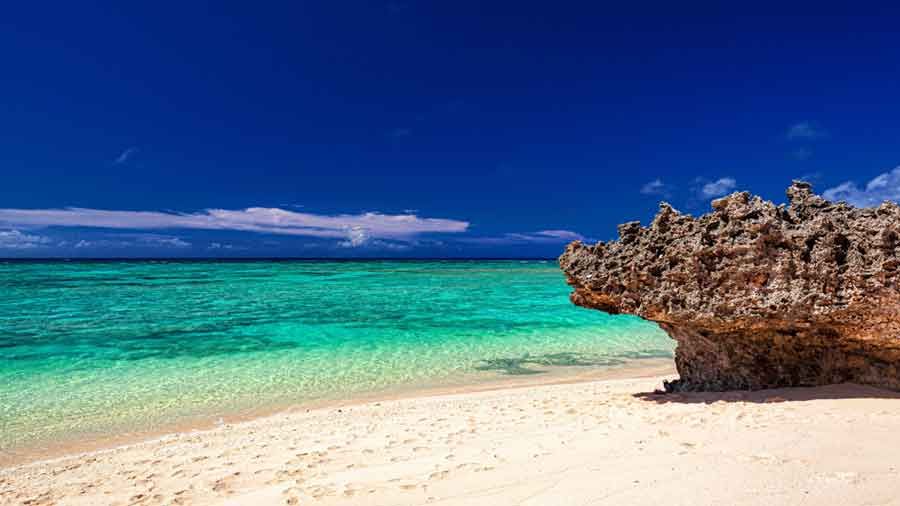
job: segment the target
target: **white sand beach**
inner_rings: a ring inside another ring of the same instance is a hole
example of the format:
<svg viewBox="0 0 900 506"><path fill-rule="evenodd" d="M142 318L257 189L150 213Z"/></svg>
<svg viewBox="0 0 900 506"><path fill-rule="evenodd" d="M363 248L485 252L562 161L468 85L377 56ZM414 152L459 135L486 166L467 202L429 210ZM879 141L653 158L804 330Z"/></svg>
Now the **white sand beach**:
<svg viewBox="0 0 900 506"><path fill-rule="evenodd" d="M206 430L180 433L129 445L0 469L0 504L42 505L214 504L219 505L274 504L458 505L623 504L669 505L726 504L900 504L900 394L853 385L748 392L654 395L664 377L618 379L406 398L284 413Z"/></svg>

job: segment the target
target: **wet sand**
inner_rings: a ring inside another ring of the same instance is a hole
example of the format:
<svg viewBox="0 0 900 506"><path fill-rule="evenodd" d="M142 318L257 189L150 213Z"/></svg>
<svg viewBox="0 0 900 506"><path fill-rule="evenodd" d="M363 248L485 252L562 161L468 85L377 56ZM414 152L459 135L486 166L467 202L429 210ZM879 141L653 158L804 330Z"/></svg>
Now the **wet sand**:
<svg viewBox="0 0 900 506"><path fill-rule="evenodd" d="M539 374L512 375L493 372L463 375L433 384L408 384L395 388L356 394L351 398L328 398L263 405L248 409L212 413L183 418L148 429L132 429L95 434L71 433L60 439L12 448L0 447L0 468L87 452L129 445L172 434L212 429L225 423L234 424L275 415L335 407L339 408L373 402L452 394L470 393L504 389L615 379L648 377L674 374L672 360L665 358L630 359L614 366L588 367L542 366Z"/></svg>

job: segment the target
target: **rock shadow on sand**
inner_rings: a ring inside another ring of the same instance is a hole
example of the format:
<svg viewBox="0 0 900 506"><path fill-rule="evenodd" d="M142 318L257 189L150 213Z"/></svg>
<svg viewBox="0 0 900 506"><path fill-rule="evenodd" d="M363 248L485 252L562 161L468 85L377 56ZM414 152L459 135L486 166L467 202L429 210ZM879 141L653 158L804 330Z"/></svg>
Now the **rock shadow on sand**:
<svg viewBox="0 0 900 506"><path fill-rule="evenodd" d="M830 385L790 387L750 391L696 392L682 392L668 393L661 390L634 394L635 399L662 404L674 403L695 404L711 404L719 402L768 403L793 402L802 402L822 400L855 399L890 399L900 402L900 392L893 391L870 386L848 383Z"/></svg>

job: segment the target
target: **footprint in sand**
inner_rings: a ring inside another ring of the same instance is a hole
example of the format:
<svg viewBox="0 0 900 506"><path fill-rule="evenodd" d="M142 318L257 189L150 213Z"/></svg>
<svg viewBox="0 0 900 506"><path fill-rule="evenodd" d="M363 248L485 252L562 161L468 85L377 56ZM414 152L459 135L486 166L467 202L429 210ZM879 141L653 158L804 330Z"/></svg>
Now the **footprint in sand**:
<svg viewBox="0 0 900 506"><path fill-rule="evenodd" d="M435 472L430 474L428 478L430 480L442 480L449 476L450 472L449 470L443 470L441 471Z"/></svg>
<svg viewBox="0 0 900 506"><path fill-rule="evenodd" d="M335 495L336 491L328 487L318 486L311 489L309 493L312 497L316 499L320 499L327 495Z"/></svg>

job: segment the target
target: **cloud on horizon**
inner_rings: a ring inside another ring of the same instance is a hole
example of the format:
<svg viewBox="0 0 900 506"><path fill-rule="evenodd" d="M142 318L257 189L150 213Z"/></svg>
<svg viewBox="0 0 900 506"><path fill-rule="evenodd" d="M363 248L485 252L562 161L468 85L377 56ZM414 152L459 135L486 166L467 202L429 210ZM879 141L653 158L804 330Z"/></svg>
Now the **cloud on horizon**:
<svg viewBox="0 0 900 506"><path fill-rule="evenodd" d="M0 209L0 228L21 229L52 227L69 227L138 230L190 229L199 230L221 230L338 239L352 247L361 246L373 239L408 240L420 234L431 233L464 233L469 227L469 222L449 219L422 218L413 214L390 215L374 212L356 214L322 215L271 208L252 207L240 210L210 209L194 213L178 213L151 211L123 211L80 208L46 209Z"/></svg>
<svg viewBox="0 0 900 506"><path fill-rule="evenodd" d="M346 247L358 247L366 244L371 239L368 233L364 228L357 226L353 226L347 233L347 240L339 242L339 246Z"/></svg>
<svg viewBox="0 0 900 506"><path fill-rule="evenodd" d="M0 230L0 249L16 249L14 250L31 249L49 245L53 240L43 236L28 234L14 229L9 230Z"/></svg>
<svg viewBox="0 0 900 506"><path fill-rule="evenodd" d="M172 248L181 249L190 248L193 244L178 237L155 234L116 234L116 235L98 238L88 239L82 239L74 243L73 247L76 249L117 249L137 247L150 248ZM61 246L67 246L66 242L58 245Z"/></svg>
<svg viewBox="0 0 900 506"><path fill-rule="evenodd" d="M886 201L900 202L900 165L891 171L880 174L868 182L864 189L859 188L855 182L849 181L823 191L823 198L834 201L845 201L850 204L859 207L875 207Z"/></svg>

